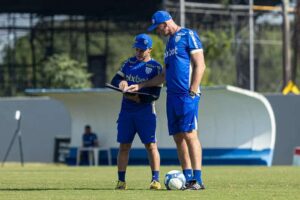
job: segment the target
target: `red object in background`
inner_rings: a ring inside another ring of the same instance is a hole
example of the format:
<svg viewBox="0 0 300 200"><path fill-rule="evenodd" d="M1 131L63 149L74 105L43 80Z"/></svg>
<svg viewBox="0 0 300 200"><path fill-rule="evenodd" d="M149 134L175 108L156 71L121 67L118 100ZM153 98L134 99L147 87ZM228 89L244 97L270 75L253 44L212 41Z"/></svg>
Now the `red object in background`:
<svg viewBox="0 0 300 200"><path fill-rule="evenodd" d="M295 147L294 152L295 155L299 155L300 157L300 145L299 147Z"/></svg>

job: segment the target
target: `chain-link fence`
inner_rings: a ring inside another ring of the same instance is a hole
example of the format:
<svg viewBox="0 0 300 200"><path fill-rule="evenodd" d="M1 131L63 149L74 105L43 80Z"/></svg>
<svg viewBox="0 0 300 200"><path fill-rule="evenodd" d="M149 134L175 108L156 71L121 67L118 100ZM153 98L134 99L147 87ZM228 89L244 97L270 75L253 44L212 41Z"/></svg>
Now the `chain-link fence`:
<svg viewBox="0 0 300 200"><path fill-rule="evenodd" d="M26 88L44 88L43 63L51 55L65 53L75 60L85 63L87 71L93 74L92 80L103 80L94 82L94 87L103 87L103 82L108 81L118 69L123 61L135 53L131 47L134 36L139 33L145 32L150 23L151 15L149 15L149 20L124 20L127 16L117 16L113 18L102 18L80 15L45 15L11 13L0 15L0 96L8 96L22 94ZM205 75L207 85L220 85L229 84L249 89L249 16L248 1L238 2L234 4L219 4L215 1L209 4L186 1L185 14L185 27L197 30L204 46L207 69ZM255 90L261 92L280 92L282 85L282 18L281 11L254 11L254 64ZM164 1L163 7L170 12L176 22L180 24L180 14L179 1L175 0ZM163 51L163 47L155 45L164 39L155 38L158 42L154 43L154 54L156 59L163 63L162 54L155 51ZM293 13L290 13L291 20L291 27L293 27ZM293 33L291 28L291 39Z"/></svg>

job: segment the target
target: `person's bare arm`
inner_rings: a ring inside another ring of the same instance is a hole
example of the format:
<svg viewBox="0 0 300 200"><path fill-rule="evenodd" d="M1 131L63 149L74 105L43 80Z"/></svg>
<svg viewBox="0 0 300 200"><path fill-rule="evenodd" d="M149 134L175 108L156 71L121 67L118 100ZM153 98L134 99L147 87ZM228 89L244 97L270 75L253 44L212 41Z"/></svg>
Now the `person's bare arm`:
<svg viewBox="0 0 300 200"><path fill-rule="evenodd" d="M162 84L165 80L165 68L163 68L162 73L149 80L138 84L130 85L127 89L127 91L132 92L138 91L139 90L145 87L149 87L158 86Z"/></svg>
<svg viewBox="0 0 300 200"><path fill-rule="evenodd" d="M197 93L198 88L200 84L206 67L204 57L203 51L198 51L196 52L191 54L191 58L193 66L192 78L190 87L190 91Z"/></svg>

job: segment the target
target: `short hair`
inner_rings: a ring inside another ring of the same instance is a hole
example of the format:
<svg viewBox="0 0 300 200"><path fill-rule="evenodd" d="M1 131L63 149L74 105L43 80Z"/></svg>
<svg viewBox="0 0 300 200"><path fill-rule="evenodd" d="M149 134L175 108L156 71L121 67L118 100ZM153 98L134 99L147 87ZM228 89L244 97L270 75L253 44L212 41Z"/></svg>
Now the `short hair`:
<svg viewBox="0 0 300 200"><path fill-rule="evenodd" d="M85 129L91 129L91 126L89 125L85 125Z"/></svg>

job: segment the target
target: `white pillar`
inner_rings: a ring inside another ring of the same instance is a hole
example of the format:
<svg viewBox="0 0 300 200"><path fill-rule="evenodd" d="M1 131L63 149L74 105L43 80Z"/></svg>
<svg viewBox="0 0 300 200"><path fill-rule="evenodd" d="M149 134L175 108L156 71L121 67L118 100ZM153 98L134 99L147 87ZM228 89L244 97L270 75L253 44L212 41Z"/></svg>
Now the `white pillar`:
<svg viewBox="0 0 300 200"><path fill-rule="evenodd" d="M185 27L185 0L180 0L180 25L181 27Z"/></svg>
<svg viewBox="0 0 300 200"><path fill-rule="evenodd" d="M255 90L255 85L254 68L254 25L253 14L254 16L253 9L253 0L249 0L249 67L250 71L249 75L250 81L250 90L253 91Z"/></svg>

